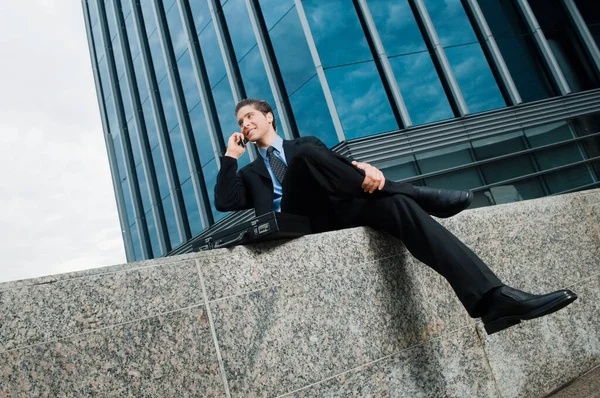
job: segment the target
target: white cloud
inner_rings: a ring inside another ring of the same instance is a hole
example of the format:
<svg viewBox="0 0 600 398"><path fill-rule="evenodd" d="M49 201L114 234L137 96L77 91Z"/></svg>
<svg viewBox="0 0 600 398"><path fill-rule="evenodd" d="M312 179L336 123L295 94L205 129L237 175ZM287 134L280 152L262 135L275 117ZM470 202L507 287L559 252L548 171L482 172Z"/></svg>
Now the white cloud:
<svg viewBox="0 0 600 398"><path fill-rule="evenodd" d="M0 193L0 251L2 255L0 266L0 282L108 265L124 262L125 258L106 152L101 126L80 2L60 2L49 0L39 0L35 2L5 2L0 8L0 24L3 28L0 43L3 61L0 65L0 179L2 186Z"/></svg>

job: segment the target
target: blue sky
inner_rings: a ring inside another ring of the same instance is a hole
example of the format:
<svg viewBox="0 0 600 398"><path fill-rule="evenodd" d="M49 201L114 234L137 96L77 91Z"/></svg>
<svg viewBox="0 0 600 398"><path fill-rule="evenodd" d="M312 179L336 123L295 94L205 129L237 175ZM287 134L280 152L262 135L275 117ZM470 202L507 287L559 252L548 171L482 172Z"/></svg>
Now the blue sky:
<svg viewBox="0 0 600 398"><path fill-rule="evenodd" d="M0 282L123 263L125 258L94 85L80 1L29 0L25 2L2 1L0 5L0 51L2 58L0 65L0 179L2 186L0 193Z"/></svg>

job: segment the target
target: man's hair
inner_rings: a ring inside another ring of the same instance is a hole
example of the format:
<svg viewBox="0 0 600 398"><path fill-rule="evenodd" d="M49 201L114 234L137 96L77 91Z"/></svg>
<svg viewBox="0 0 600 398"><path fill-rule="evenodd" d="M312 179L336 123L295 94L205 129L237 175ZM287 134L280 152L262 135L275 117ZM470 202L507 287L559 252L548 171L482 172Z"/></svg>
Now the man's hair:
<svg viewBox="0 0 600 398"><path fill-rule="evenodd" d="M276 119L272 108L270 104L266 101L252 98L242 99L236 106L235 109L235 114L237 119L237 114L240 109L245 106L250 105L254 107L254 108L262 113L266 116L270 112L273 116L273 120L272 124L275 131L277 130Z"/></svg>

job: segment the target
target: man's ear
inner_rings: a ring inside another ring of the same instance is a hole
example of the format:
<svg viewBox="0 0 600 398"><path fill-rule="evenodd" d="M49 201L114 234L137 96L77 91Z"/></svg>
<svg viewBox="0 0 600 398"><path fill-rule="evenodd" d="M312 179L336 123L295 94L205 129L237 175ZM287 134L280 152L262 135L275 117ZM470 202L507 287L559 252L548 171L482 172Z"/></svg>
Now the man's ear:
<svg viewBox="0 0 600 398"><path fill-rule="evenodd" d="M272 123L274 118L274 117L272 112L268 112L266 115L266 118L269 123Z"/></svg>

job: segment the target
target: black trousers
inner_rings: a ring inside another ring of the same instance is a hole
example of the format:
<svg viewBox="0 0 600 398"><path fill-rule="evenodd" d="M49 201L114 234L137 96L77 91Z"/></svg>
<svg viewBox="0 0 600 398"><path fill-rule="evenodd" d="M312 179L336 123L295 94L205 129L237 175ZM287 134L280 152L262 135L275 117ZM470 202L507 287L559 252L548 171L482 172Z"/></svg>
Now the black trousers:
<svg viewBox="0 0 600 398"><path fill-rule="evenodd" d="M443 276L448 281L465 308L472 317L482 316L479 305L483 296L492 289L504 285L481 259L456 237L420 208L413 199L414 187L410 184L387 181L382 191L376 191L372 194L365 193L361 186L365 173L354 166L346 159L333 153L327 149L311 145L303 145L298 149L294 158L290 161L283 184L282 211L307 216L315 233L358 226L367 226L384 231L402 240L409 252L415 257Z"/></svg>

